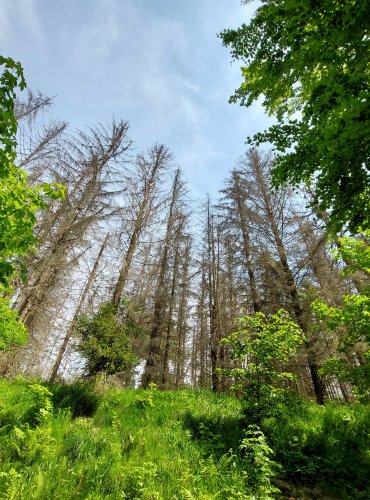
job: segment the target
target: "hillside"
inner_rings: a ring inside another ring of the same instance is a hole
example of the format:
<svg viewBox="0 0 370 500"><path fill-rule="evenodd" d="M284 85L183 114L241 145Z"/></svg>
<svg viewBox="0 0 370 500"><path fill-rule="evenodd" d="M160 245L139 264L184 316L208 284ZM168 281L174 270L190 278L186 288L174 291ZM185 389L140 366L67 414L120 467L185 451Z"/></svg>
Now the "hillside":
<svg viewBox="0 0 370 500"><path fill-rule="evenodd" d="M16 379L12 381L0 380L0 428L1 452L0 499L163 499L342 498L368 498L370 489L368 473L370 463L369 446L370 408L362 405L328 405L324 407L292 398L287 404L277 403L268 418L262 419L261 426L266 438L254 427L248 429L248 415L243 415L242 403L235 398L202 391L181 391L133 390L86 384L44 386L30 380Z"/></svg>

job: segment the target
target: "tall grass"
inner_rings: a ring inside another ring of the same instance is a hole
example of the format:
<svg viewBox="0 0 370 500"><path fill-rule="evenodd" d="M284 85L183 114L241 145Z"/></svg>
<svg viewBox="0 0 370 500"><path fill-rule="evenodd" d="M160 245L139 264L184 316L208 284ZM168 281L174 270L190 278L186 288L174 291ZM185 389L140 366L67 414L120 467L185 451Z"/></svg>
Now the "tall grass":
<svg viewBox="0 0 370 500"><path fill-rule="evenodd" d="M289 485L286 497L304 498L299 496L304 486L322 482L339 498L368 498L369 442L369 408L364 406L343 407L330 405L325 409L311 403L297 401L289 405L277 404L273 413L262 421L262 431L249 426L248 415L244 415L242 402L234 398L200 391L159 392L153 389L147 391L110 388L85 384L44 386L36 381L17 379L10 381L0 380L0 499L174 499L263 499L284 497L277 489L279 478Z"/></svg>
<svg viewBox="0 0 370 500"><path fill-rule="evenodd" d="M229 441L236 444L234 452L229 452L227 436L205 437L202 433L206 422L211 422L213 426L242 418L240 403L233 399L200 392L172 392L120 390L94 390L88 385L43 387L35 382L17 380L10 382L0 380L1 400L0 423L1 466L0 483L1 499L57 499L179 498L238 498L238 491L244 491L244 480L237 465L238 432L236 427ZM213 447L213 439L222 442L222 453L218 446ZM201 439L194 438L199 429ZM189 413L195 417L190 422Z"/></svg>

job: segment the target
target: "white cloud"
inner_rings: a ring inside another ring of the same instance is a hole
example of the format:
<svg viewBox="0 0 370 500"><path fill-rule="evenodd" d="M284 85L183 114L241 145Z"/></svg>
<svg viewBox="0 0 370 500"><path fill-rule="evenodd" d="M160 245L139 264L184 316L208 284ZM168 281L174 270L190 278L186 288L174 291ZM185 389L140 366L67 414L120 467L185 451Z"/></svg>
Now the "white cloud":
<svg viewBox="0 0 370 500"><path fill-rule="evenodd" d="M172 126L175 121L182 120L185 127L196 127L202 120L202 114L193 99L199 91L197 86L181 69L182 61L192 57L189 51L187 27L179 21L147 15L142 2L127 1L123 3L117 0L101 0L94 4L94 9L87 14L84 24L79 28L79 34L73 41L74 72L90 82L100 82L105 85L105 95L108 102L118 107L131 109L136 106L146 110L149 122L154 122L157 129Z"/></svg>
<svg viewBox="0 0 370 500"><path fill-rule="evenodd" d="M221 29L239 26L256 6L241 7L240 0L175 0L65 0L0 0L0 37L6 38L9 46L18 46L17 58L27 64L29 84L53 95L57 94L56 112L75 126L107 121L113 116L131 121L131 135L140 149L156 141L165 142L174 153L198 193L204 184L204 193L220 183L244 147L243 143L252 124L258 129L257 123L264 117L255 111L249 112L227 103L228 97L241 82L239 63L230 66L230 55L216 35Z"/></svg>
<svg viewBox="0 0 370 500"><path fill-rule="evenodd" d="M2 41L8 36L11 29L11 20L12 12L14 9L14 5L11 0L3 0L0 3L0 40Z"/></svg>
<svg viewBox="0 0 370 500"><path fill-rule="evenodd" d="M24 41L29 38L40 47L44 40L42 35L42 31L38 16L37 15L37 6L34 0L1 0L0 5L0 41L2 42L7 41L9 37L16 36Z"/></svg>

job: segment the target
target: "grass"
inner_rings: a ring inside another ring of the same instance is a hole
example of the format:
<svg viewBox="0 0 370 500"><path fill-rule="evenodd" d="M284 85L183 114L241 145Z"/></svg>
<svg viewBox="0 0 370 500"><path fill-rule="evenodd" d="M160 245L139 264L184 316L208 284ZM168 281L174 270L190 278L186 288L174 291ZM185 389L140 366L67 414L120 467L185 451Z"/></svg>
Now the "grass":
<svg viewBox="0 0 370 500"><path fill-rule="evenodd" d="M273 413L262 421L261 428L265 436L252 428L246 433L249 417L244 415L242 403L237 399L204 391L148 391L111 388L81 383L70 385L43 385L34 380L0 380L0 499L91 499L227 499L310 498L303 486L325 483L333 498L369 498L369 481L367 477L370 463L369 443L370 413L368 406L329 406L325 409L311 403L296 401L288 405L277 405ZM282 495L273 487L277 472L281 484L289 489Z"/></svg>
<svg viewBox="0 0 370 500"><path fill-rule="evenodd" d="M234 490L244 489L243 479L232 463L238 458L228 453L229 446L237 447L240 433L239 422L242 418L240 403L232 398L220 397L204 392L170 392L105 389L95 390L88 384L48 387L54 395L49 397L53 404L52 411L47 404L47 392L37 391L42 385L23 380L5 381L0 382L1 400L0 424L1 456L0 499L39 499L64 498L68 499L167 498L215 498L231 498ZM218 425L224 430L219 434L211 434Z"/></svg>

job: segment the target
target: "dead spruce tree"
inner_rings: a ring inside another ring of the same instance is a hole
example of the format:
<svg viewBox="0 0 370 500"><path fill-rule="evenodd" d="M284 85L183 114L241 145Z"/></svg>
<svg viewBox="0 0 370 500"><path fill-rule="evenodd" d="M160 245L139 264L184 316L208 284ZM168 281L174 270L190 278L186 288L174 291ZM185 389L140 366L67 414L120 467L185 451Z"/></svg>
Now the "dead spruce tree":
<svg viewBox="0 0 370 500"><path fill-rule="evenodd" d="M300 300L298 289L283 240L285 191L282 191L273 193L269 179L270 179L270 171L272 162L272 158L268 155L262 155L255 149L248 150L239 163L239 170L245 181L249 191L249 201L256 213L260 213L266 222L265 227L269 231L269 235L266 233L276 252L290 299L290 305L293 313L298 324L305 333L307 333L307 325L305 321L303 310ZM307 368L310 375L312 388L314 392L317 402L321 404L324 402L324 385L318 373L319 368L314 349L312 349L308 338L306 341L306 350ZM261 233L264 228L260 225Z"/></svg>
<svg viewBox="0 0 370 500"><path fill-rule="evenodd" d="M27 350L28 358L32 360L32 365L42 365L42 361L34 362L37 358L36 354L48 341L48 329L55 311L52 301L53 291L60 289L63 280L78 262L78 255L84 251L85 238L91 228L108 219L119 210L116 202L117 194L122 192L124 183L123 169L127 153L132 143L128 136L128 123L122 121L117 123L113 122L109 128L99 126L87 133L80 132L63 144L63 148L58 155L58 162L48 168L48 172L67 187L67 194L64 200L52 207L40 221L37 228L40 245L36 256L29 267L29 275L26 285L22 287L16 301L16 307L20 313L20 317L32 334ZM27 367L24 353L22 353L22 366Z"/></svg>
<svg viewBox="0 0 370 500"><path fill-rule="evenodd" d="M62 343L58 350L57 355L50 372L49 380L52 381L56 379L60 367L64 356L67 350L68 345L75 331L76 326L87 297L91 289L97 274L98 268L103 254L108 242L109 232L104 239L91 270L88 275L87 279L79 297L76 308L74 312L73 317L64 336Z"/></svg>
<svg viewBox="0 0 370 500"><path fill-rule="evenodd" d="M250 296L252 304L252 310L258 313L261 309L261 300L256 277L256 265L254 261L256 254L256 245L252 243L253 234L252 231L252 225L254 214L248 206L248 192L239 172L233 168L230 178L226 182L226 186L221 192L223 195L220 205L228 232L232 229L234 244L240 247L242 256L242 266L245 270L248 278L249 288L248 296Z"/></svg>
<svg viewBox="0 0 370 500"><path fill-rule="evenodd" d="M181 178L181 170L177 169L173 180L170 197L164 236L161 246L159 258L158 271L158 275L154 297L153 319L150 334L147 357L144 372L142 378L142 383L143 387L148 387L150 383L160 384L161 380L161 361L162 351L161 349L163 337L163 320L168 300L168 283L166 278L167 274L170 253L173 243L173 239L176 232L177 221L183 212L182 208L184 191L184 184Z"/></svg>
<svg viewBox="0 0 370 500"><path fill-rule="evenodd" d="M126 197L127 212L131 223L125 225L124 230L128 236L128 243L123 257L121 266L117 281L113 293L112 304L117 307L121 301L131 264L142 234L146 229L149 222L163 204L163 200L160 194L160 187L163 180L163 175L172 167L173 157L167 148L162 144L156 144L148 150L146 154L141 153L137 156L134 164L134 168L127 180L128 183Z"/></svg>

